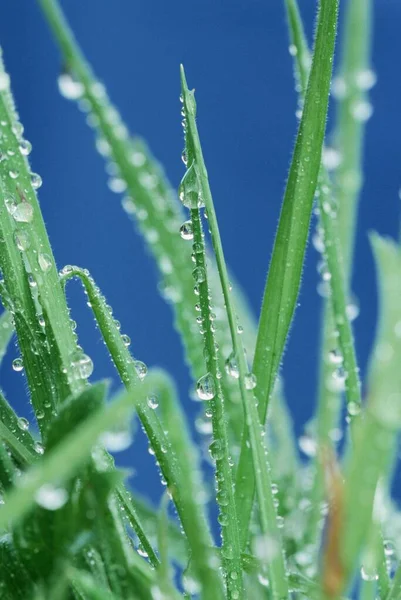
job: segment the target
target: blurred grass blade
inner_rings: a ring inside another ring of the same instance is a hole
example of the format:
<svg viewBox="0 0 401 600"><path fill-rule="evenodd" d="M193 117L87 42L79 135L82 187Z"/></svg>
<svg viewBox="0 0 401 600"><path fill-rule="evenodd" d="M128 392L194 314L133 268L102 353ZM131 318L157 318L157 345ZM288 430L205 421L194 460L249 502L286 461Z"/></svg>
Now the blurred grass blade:
<svg viewBox="0 0 401 600"><path fill-rule="evenodd" d="M14 328L11 315L7 310L0 316L0 366L2 362L8 346L14 332Z"/></svg>
<svg viewBox="0 0 401 600"><path fill-rule="evenodd" d="M288 586L279 530L273 496L267 452L262 431L253 390L257 383L248 371L242 340L238 330L237 314L232 298L227 270L213 201L195 119L196 115L193 93L188 88L183 67L181 65L181 81L184 112L186 124L185 132L186 138L186 157L188 164L188 170L182 182L187 180L190 169L195 169L199 184L198 194L205 206L223 294L230 329L233 352L238 369L238 380L245 417L248 427L258 498L259 510L263 535L269 534L277 543L279 550L269 566L271 579L271 585L274 599L285 598L288 594ZM247 521L245 530L241 530L241 491L239 491L236 503L240 528L242 549L246 546L248 535ZM207 330L206 319L211 316L206 313L202 315ZM205 265L197 265L196 269L202 269ZM195 230L194 217L191 224ZM237 490L243 482L238 481Z"/></svg>
<svg viewBox="0 0 401 600"><path fill-rule="evenodd" d="M298 294L314 195L316 190L325 128L337 21L338 1L322 0L320 4L314 54L304 107L285 193L262 305L253 368L257 383L255 393L258 403L260 419L264 424L266 417L268 402L271 396L294 311ZM244 520L243 530L247 529L246 524L250 519L255 483L251 466L252 462L251 451L244 436L238 470L237 481L242 481L245 489L245 499L247 505L243 512Z"/></svg>
<svg viewBox="0 0 401 600"><path fill-rule="evenodd" d="M399 276L401 268L401 250L394 242L374 234L371 240L377 267L380 311L379 325L369 370L368 399L364 418L357 422L356 438L357 443L349 459L346 482L346 518L342 531L342 549L345 574L344 587L351 577L366 537L372 517L375 495L386 494L387 483L385 475L389 468L397 436L401 427L401 372L397 361L401 351L401 337L398 332L401 315L399 299L401 295L401 280ZM356 500L363 497L363 503Z"/></svg>
<svg viewBox="0 0 401 600"><path fill-rule="evenodd" d="M15 523L24 516L35 503L40 488L45 495L47 487L56 484L60 486L73 476L83 463L89 458L91 450L98 442L100 434L116 425L121 425L132 413L139 396L144 397L149 391L145 383L139 392L135 394L131 392L124 393L119 398L108 405L103 406L76 428L39 462L22 475L18 482L18 486L5 499L5 504L0 509L0 531ZM98 387L99 393L104 394L104 387L102 383Z"/></svg>
<svg viewBox="0 0 401 600"><path fill-rule="evenodd" d="M156 391L159 385L164 389L169 386L163 373L158 371L144 381L147 371L145 364L133 358L116 322L103 296L90 275L85 270L69 265L62 270L61 277L63 283L74 277L78 277L84 286L99 328L122 381L128 390L138 391L136 403L136 410L145 430L165 480L170 490L194 556L198 559L196 563L200 583L204 586L205 598L209 598L213 592L216 599L220 587L219 574L215 572L212 566L211 555L212 540L202 504L198 500L196 476L191 475L195 468L186 461L191 454L187 447L175 448L173 444L179 436L168 437L149 399L150 391L144 395L140 393L145 385L153 385ZM180 437L180 444L186 438Z"/></svg>

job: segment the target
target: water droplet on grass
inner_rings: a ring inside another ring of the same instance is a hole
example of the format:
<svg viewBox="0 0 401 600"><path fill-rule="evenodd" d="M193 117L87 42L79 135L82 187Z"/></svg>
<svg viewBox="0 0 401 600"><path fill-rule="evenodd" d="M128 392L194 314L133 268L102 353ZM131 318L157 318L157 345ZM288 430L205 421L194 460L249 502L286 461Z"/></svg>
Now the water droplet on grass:
<svg viewBox="0 0 401 600"><path fill-rule="evenodd" d="M24 201L16 205L12 213L11 212L12 216L16 222L21 222L28 223L33 220L33 208L29 203Z"/></svg>
<svg viewBox="0 0 401 600"><path fill-rule="evenodd" d="M22 252L27 250L30 246L30 241L28 233L23 231L17 231L14 236L15 242L18 249Z"/></svg>
<svg viewBox="0 0 401 600"><path fill-rule="evenodd" d="M18 427L23 431L27 431L29 428L29 422L26 418L22 417L20 417L19 419L18 417L17 423Z"/></svg>
<svg viewBox="0 0 401 600"><path fill-rule="evenodd" d="M180 234L183 240L192 240L194 236L193 231L192 222L193 221L189 220L185 222L184 222L180 228Z"/></svg>
<svg viewBox="0 0 401 600"><path fill-rule="evenodd" d="M40 188L42 185L42 179L40 175L36 173L31 173L30 180L31 178L31 184L32 186L35 190Z"/></svg>
<svg viewBox="0 0 401 600"><path fill-rule="evenodd" d="M14 371L19 372L21 372L23 369L24 368L23 361L21 358L15 358L12 363L12 367Z"/></svg>
<svg viewBox="0 0 401 600"><path fill-rule="evenodd" d="M64 98L71 100L76 100L80 99L83 95L84 91L84 86L78 81L74 79L70 73L65 72L60 74L58 78L58 87L61 94Z"/></svg>
<svg viewBox="0 0 401 600"><path fill-rule="evenodd" d="M130 431L126 430L120 431L107 431L102 434L100 439L106 450L113 452L117 452L125 450L131 446L133 439Z"/></svg>
<svg viewBox="0 0 401 600"><path fill-rule="evenodd" d="M210 372L206 374L198 380L196 389L199 400L204 401L212 400L214 397L216 392L214 379Z"/></svg>
<svg viewBox="0 0 401 600"><path fill-rule="evenodd" d="M57 510L66 504L68 498L68 494L66 489L49 484L43 484L36 493L35 496L36 503L42 507L48 510Z"/></svg>
<svg viewBox="0 0 401 600"><path fill-rule="evenodd" d="M139 360L135 360L134 362L134 366L138 377L141 381L146 377L148 369L145 363Z"/></svg>
<svg viewBox="0 0 401 600"><path fill-rule="evenodd" d="M40 267L43 272L46 272L50 270L52 265L52 261L49 255L45 253L40 253L38 258L38 262Z"/></svg>

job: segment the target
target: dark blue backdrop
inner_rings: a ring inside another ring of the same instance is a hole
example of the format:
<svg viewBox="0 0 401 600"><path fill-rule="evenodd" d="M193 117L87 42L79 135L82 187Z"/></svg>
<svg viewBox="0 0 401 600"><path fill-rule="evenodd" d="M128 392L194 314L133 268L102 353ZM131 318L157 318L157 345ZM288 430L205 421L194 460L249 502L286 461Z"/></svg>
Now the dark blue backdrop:
<svg viewBox="0 0 401 600"><path fill-rule="evenodd" d="M162 161L175 186L183 174L179 95L179 62L185 64L190 85L197 88L198 120L228 261L248 295L256 315L259 308L296 128L295 109L296 105L283 2L276 0L176 0L168 3L163 0L88 0L79 2L71 0L63 3L74 29L86 53L132 131L144 135L156 156ZM177 335L172 328L170 311L156 292L156 271L121 207L119 199L107 189L103 161L94 150L92 134L74 105L59 97L56 84L61 59L36 3L31 0L1 1L0 40L27 138L33 142L32 165L44 180L39 196L59 267L70 263L89 268L133 342L134 354L150 365L165 366L178 380L185 405L190 406L187 393L190 384ZM372 228L392 236L398 232L400 169L400 31L401 6L398 0L375 1L375 34L373 63L379 79L372 96L375 112L368 129L365 163L366 179L359 218L354 289L361 302L361 313L355 325L359 358L363 369L373 335L376 306L373 265L365 232ZM316 383L319 329L319 299L317 295L316 253L309 249L300 302L284 363L286 387L298 432L313 410ZM78 285L70 287L74 318L78 321L80 341L95 361L95 378L115 375ZM11 371L11 360L16 354L15 348L2 367L2 383L10 398L26 415L30 415L20 374ZM143 443L138 443L125 458L142 474L140 486L155 495L159 480L153 469L143 469ZM311 34L316 0L299 1Z"/></svg>

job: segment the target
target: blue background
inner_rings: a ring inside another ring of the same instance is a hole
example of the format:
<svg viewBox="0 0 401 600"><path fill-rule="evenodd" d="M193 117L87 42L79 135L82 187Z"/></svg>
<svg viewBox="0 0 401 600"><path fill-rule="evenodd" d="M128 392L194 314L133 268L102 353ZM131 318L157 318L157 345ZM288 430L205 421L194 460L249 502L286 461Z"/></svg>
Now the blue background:
<svg viewBox="0 0 401 600"><path fill-rule="evenodd" d="M185 63L189 84L197 89L198 120L227 259L250 300L254 313L258 313L296 129L296 105L283 2L278 0L176 0L168 3L163 0L70 0L63 3L76 35L99 77L104 80L131 131L144 136L156 157L163 163L175 187L183 175L179 93L179 62ZM32 166L44 178L39 197L59 268L68 263L88 268L113 307L125 333L131 335L134 354L148 364L165 366L178 381L184 404L195 413L187 392L191 383L184 365L180 341L172 326L170 310L156 292L157 271L120 205L120 199L107 188L103 159L94 151L93 136L75 105L59 96L56 81L62 60L35 1L1 1L0 40L27 138L33 143ZM359 360L363 372L373 336L376 313L374 270L366 234L371 227L384 234L397 235L399 224L401 74L399 69L401 5L398 0L375 0L373 64L379 80L371 95L375 111L368 125L365 164L366 179L359 216L354 289L361 302L361 313L355 324ZM298 432L313 413L317 377L320 299L317 294L316 252L309 248L298 310L284 362L286 389ZM95 363L94 378L116 377L79 285L72 284L69 291L81 342ZM160 493L159 478L139 439L123 460L138 470L137 485L155 497ZM18 350L11 350L2 369L2 384L13 404L26 416L31 415L21 375L12 371L11 362ZM309 35L312 31L316 0L299 0Z"/></svg>

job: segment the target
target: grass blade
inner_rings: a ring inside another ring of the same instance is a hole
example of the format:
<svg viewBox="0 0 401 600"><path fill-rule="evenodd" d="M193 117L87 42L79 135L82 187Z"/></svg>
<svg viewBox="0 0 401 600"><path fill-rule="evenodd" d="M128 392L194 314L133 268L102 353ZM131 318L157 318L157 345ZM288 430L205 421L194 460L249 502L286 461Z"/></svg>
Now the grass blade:
<svg viewBox="0 0 401 600"><path fill-rule="evenodd" d="M321 154L324 137L337 21L338 2L322 0L320 4L316 39L311 71L303 112L292 161L265 291L260 320L254 362L254 371L258 381L257 396L260 402L260 410L262 414L266 412L268 399L271 393L295 307L299 286L313 200L317 185ZM287 268L282 269L283 263Z"/></svg>
<svg viewBox="0 0 401 600"><path fill-rule="evenodd" d="M343 561L345 573L343 587L352 575L372 518L373 504L376 493L386 493L386 489L378 489L379 481L384 488L387 484L383 477L387 471L392 457L397 434L401 426L401 405L399 392L401 381L397 356L401 349L401 343L397 327L401 317L398 299L401 293L401 283L398 276L401 266L401 252L394 242L372 234L371 239L377 266L380 294L380 321L369 373L369 394L364 418L358 421L356 433L357 444L349 460L346 483L346 519L342 532L342 543ZM355 498L363 498L363 502L356 502Z"/></svg>
<svg viewBox="0 0 401 600"><path fill-rule="evenodd" d="M253 391L256 383L252 375L248 372L242 340L238 331L237 315L230 290L230 285L217 220L195 119L195 113L193 95L188 89L183 67L181 67L181 80L184 111L186 123L186 152L189 169L195 169L199 183L199 188L198 192L204 203L207 212L213 247L215 254L230 330L233 349L233 354L238 365L239 376L238 380L246 420L249 428L253 465L258 495L260 517L263 535L269 534L276 542L279 548L269 567L274 598L285 598L288 594L288 586L285 567L281 545L281 538L278 526L270 476L270 467L268 462L267 453ZM248 531L240 528L242 548L247 544ZM241 505L241 490L236 501L237 511ZM205 320L211 315L205 314L201 316ZM237 484L237 491L241 486L241 480ZM241 525L240 511L237 517ZM188 170L183 181L188 178ZM200 263L197 268L205 268Z"/></svg>
<svg viewBox="0 0 401 600"><path fill-rule="evenodd" d="M193 273L195 284L195 294L199 297L200 331L203 341L206 373L197 381L197 393L199 400L208 402L207 409L212 421L213 441L210 446L210 453L214 461L217 492L216 497L219 508L219 520L221 525L223 568L229 598L243 598L243 588L237 515L233 487L233 474L230 462L230 453L227 432L227 416L225 410L226 399L222 389L218 358L219 354L215 336L211 306L211 293L208 282L204 236L199 208L201 192L194 164L195 157L189 122L190 117L195 115L196 107L193 92L187 95L183 94L183 108L185 140L185 161L189 166L180 185L180 196L184 204L190 208L191 220L186 225L191 232L190 239L193 239L195 266Z"/></svg>
<svg viewBox="0 0 401 600"><path fill-rule="evenodd" d="M322 0L319 10L317 31L311 73L305 99L305 104L298 134L284 199L263 301L259 325L253 368L258 383L256 391L261 421L265 422L268 404L273 388L297 299L313 201L318 179L322 146L324 137L337 20L338 2ZM242 447L237 477L246 482L248 502L244 523L248 523L251 513L255 484L251 468L251 453L245 441Z"/></svg>
<svg viewBox="0 0 401 600"><path fill-rule="evenodd" d="M71 392L79 392L85 383L77 376L72 366L72 357L77 351L77 346L70 323L67 306L58 279L58 275L36 195L36 189L41 185L41 178L36 174L31 172L26 155L30 152L30 144L22 137L23 127L16 114L8 83L0 92L0 120L2 124L1 151L8 158L0 163L0 194L1 198L0 227L2 233L0 263L4 278L2 299L12 314L22 353L35 411L50 413ZM9 83L9 78L0 59L0 72L3 79ZM32 346L37 351L37 358L31 350ZM50 347L55 348L50 358ZM41 376L45 367L46 377ZM48 419L42 419L42 427ZM50 406L43 406L46 400Z"/></svg>

